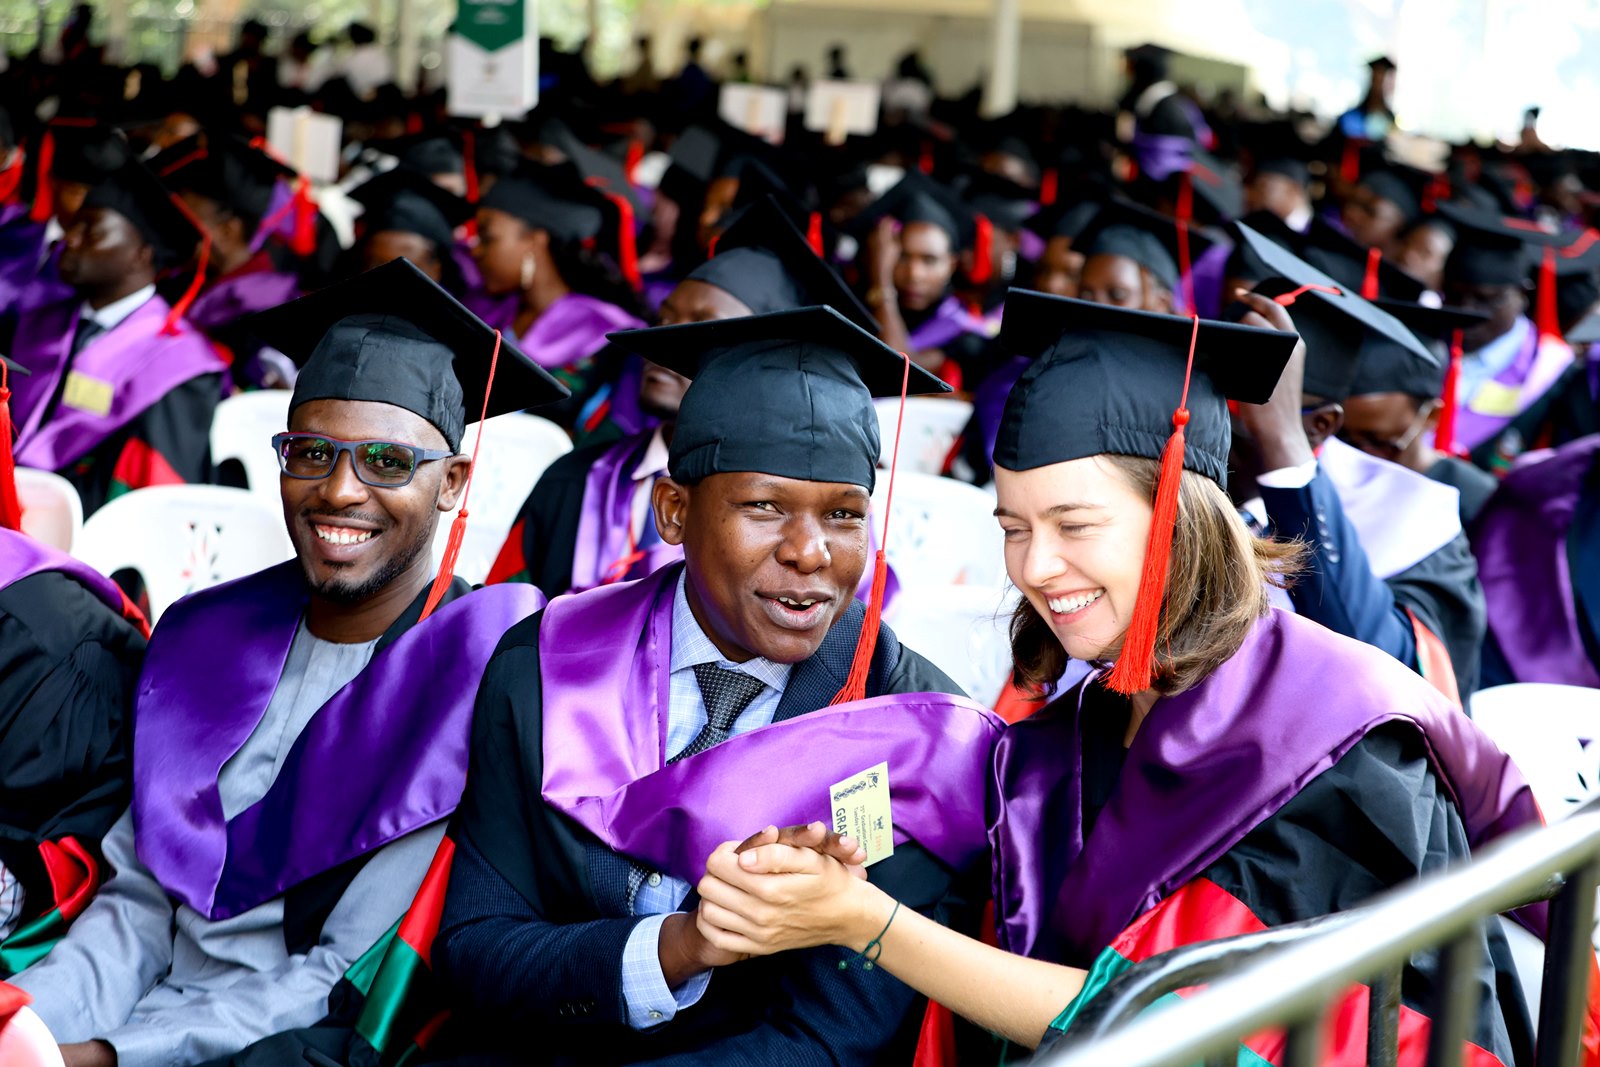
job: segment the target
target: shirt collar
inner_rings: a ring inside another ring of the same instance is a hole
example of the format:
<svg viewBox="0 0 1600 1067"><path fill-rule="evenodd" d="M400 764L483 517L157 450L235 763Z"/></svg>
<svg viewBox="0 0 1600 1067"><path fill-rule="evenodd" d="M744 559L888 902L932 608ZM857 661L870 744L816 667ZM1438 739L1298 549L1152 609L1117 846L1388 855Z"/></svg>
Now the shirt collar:
<svg viewBox="0 0 1600 1067"><path fill-rule="evenodd" d="M156 287L152 284L95 311L85 301L82 311L82 317L93 321L104 330L108 332L114 329L139 308L156 294Z"/></svg>
<svg viewBox="0 0 1600 1067"><path fill-rule="evenodd" d="M724 658L698 623L688 602L686 592L687 571L680 575L674 596L671 641L671 673L689 669L703 663L713 663L724 668L748 674L780 693L784 690L793 665L778 663L759 657L737 664Z"/></svg>
<svg viewBox="0 0 1600 1067"><path fill-rule="evenodd" d="M1518 318L1513 327L1506 333L1467 355L1474 359L1490 376L1497 375L1512 364L1527 341L1534 324L1524 315Z"/></svg>
<svg viewBox="0 0 1600 1067"><path fill-rule="evenodd" d="M657 426L638 464L631 475L633 481L637 482L655 478L667 472L669 463L669 448L665 441L662 429Z"/></svg>

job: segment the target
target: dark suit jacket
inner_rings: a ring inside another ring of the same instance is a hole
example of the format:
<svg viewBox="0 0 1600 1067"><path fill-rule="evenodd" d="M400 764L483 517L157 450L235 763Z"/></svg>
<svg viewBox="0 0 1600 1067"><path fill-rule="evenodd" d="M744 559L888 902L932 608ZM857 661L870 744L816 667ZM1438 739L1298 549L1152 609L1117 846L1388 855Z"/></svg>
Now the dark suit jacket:
<svg viewBox="0 0 1600 1067"><path fill-rule="evenodd" d="M460 1021L433 1056L465 1063L869 1064L910 1062L923 1002L883 970L838 969L849 953L830 947L744 962L714 974L703 998L665 1025L643 1033L628 1027L621 983L621 958L630 933L641 918L628 915L625 903L628 862L541 799L542 731L537 643L541 614L509 631L487 668L477 707L467 793L454 828L458 851L432 964L453 990ZM972 926L971 889L980 900L986 871L954 872L913 844L872 868L872 880L904 903L944 922ZM826 706L845 680L864 613L854 601L815 655L794 668L776 716L781 720ZM867 693L959 691L953 682L882 629Z"/></svg>

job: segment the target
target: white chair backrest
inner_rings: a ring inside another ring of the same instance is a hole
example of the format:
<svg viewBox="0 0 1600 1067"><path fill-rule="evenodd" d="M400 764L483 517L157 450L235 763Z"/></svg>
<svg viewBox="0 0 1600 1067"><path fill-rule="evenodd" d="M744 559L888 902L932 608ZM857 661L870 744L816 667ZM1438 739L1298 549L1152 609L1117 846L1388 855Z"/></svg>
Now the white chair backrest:
<svg viewBox="0 0 1600 1067"><path fill-rule="evenodd" d="M998 589L1005 583L1002 533L993 515L994 499L988 492L954 479L902 471L897 478L886 553L902 585L966 584ZM880 471L873 497L873 523L881 544L884 533L884 510L889 484L888 472Z"/></svg>
<svg viewBox="0 0 1600 1067"><path fill-rule="evenodd" d="M571 440L560 427L546 419L524 413L511 413L488 419L480 466L473 479L468 507L470 517L455 573L474 584L483 582L530 492L548 465L572 449ZM435 566L442 559L455 513L441 515L433 546ZM468 426L460 448L462 453L471 456L480 426Z"/></svg>
<svg viewBox="0 0 1600 1067"><path fill-rule="evenodd" d="M1540 683L1516 683L1481 690L1470 699L1473 719L1516 763L1530 783L1536 799L1549 823L1557 821L1600 793L1600 689Z"/></svg>
<svg viewBox="0 0 1600 1067"><path fill-rule="evenodd" d="M973 410L971 403L947 397L914 396L906 398L899 456L899 470L939 475L956 438L967 425ZM887 466L893 453L900 402L898 396L874 401L880 425L880 464Z"/></svg>
<svg viewBox="0 0 1600 1067"><path fill-rule="evenodd" d="M39 1016L25 1005L8 1018L0 1019L0 1063L10 1067L63 1067L64 1061L58 1045L51 1032Z"/></svg>
<svg viewBox="0 0 1600 1067"><path fill-rule="evenodd" d="M916 584L902 587L892 604L889 625L904 645L924 656L958 683L973 699L992 707L1011 677L1012 661L1008 634L1011 614L1018 598L1015 591L986 586Z"/></svg>
<svg viewBox="0 0 1600 1067"><path fill-rule="evenodd" d="M70 553L83 525L82 502L74 486L64 478L52 472L19 467L15 471L18 494L23 511L22 530L36 539L59 550Z"/></svg>
<svg viewBox="0 0 1600 1067"><path fill-rule="evenodd" d="M243 466L250 491L278 500L279 496L279 465L270 445L270 437L286 429L291 391L273 389L236 394L220 401L214 413L210 437L211 460L214 466L235 459Z"/></svg>
<svg viewBox="0 0 1600 1067"><path fill-rule="evenodd" d="M288 559L293 553L278 503L244 490L207 485L181 485L141 488L110 501L86 520L73 554L108 577L122 569L137 569L145 582L152 625L167 607L182 596L253 572Z"/></svg>

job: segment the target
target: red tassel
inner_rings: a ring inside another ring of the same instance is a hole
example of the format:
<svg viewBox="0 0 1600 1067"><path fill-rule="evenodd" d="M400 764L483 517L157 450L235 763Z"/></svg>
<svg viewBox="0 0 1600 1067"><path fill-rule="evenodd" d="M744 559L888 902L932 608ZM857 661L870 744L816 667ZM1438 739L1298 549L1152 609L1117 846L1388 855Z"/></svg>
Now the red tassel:
<svg viewBox="0 0 1600 1067"><path fill-rule="evenodd" d="M830 702L830 706L865 699L866 687L877 642L887 578L886 546L888 537L905 404L909 388L910 357L902 352L903 372L901 399L889 469L889 484L884 507L884 537L875 558L873 579L859 640L845 684Z"/></svg>
<svg viewBox="0 0 1600 1067"><path fill-rule="evenodd" d="M1150 689L1155 681L1155 647L1167 589L1171 549L1176 521L1179 491L1186 445L1185 428L1191 416L1186 405L1200 318L1192 314L1192 330L1182 396L1172 418L1174 429L1164 448L1156 489L1150 533L1132 618L1115 665L1107 681L1109 688L1126 696Z"/></svg>
<svg viewBox="0 0 1600 1067"><path fill-rule="evenodd" d="M10 391L8 384L9 368L4 360L0 360L0 528L20 531L22 511L15 480L15 465L12 449L12 425L9 408Z"/></svg>
<svg viewBox="0 0 1600 1067"><path fill-rule="evenodd" d="M1442 392L1440 417L1436 426L1434 446L1437 450L1448 455L1457 454L1454 436L1458 397L1458 385L1463 353L1463 330L1457 329L1452 332L1448 365Z"/></svg>
<svg viewBox="0 0 1600 1067"><path fill-rule="evenodd" d="M424 127L422 116L414 112L407 116L405 127L407 135L414 136L422 133Z"/></svg>
<svg viewBox="0 0 1600 1067"><path fill-rule="evenodd" d="M993 228L991 222L984 214L975 214L976 230L974 244L974 265L969 279L976 285L986 285L992 277L992 252Z"/></svg>
<svg viewBox="0 0 1600 1067"><path fill-rule="evenodd" d="M813 211L809 216L807 231L807 241L813 252L821 259L824 255L824 245L821 213Z"/></svg>
<svg viewBox="0 0 1600 1067"><path fill-rule="evenodd" d="M1056 201L1058 194L1059 173L1056 168L1049 168L1044 171L1041 177L1039 201L1042 207L1052 206Z"/></svg>
<svg viewBox="0 0 1600 1067"><path fill-rule="evenodd" d="M1344 143L1341 159L1340 172L1342 178L1346 183L1355 184L1359 179L1361 174L1360 159L1360 145L1357 141L1347 138Z"/></svg>
<svg viewBox="0 0 1600 1067"><path fill-rule="evenodd" d="M615 206L618 216L617 250L619 267L624 278L635 291L642 290L642 278L638 263L633 207L631 201L621 193L600 189L601 193Z"/></svg>
<svg viewBox="0 0 1600 1067"><path fill-rule="evenodd" d="M925 175L932 175L935 168L934 150L931 142L924 140L921 145L921 149L917 168Z"/></svg>
<svg viewBox="0 0 1600 1067"><path fill-rule="evenodd" d="M1557 298L1556 267L1556 249L1546 246L1543 250L1537 286L1535 322L1541 339L1560 339L1560 332Z"/></svg>
<svg viewBox="0 0 1600 1067"><path fill-rule="evenodd" d="M1193 285L1192 268L1188 222L1180 218L1176 222L1178 257L1178 266L1183 296L1186 302L1185 311L1191 313L1196 310Z"/></svg>
<svg viewBox="0 0 1600 1067"><path fill-rule="evenodd" d="M468 502L473 476L476 470L484 434L483 429L501 347L501 332L496 330L494 343L479 422L479 432L474 443L472 461L463 491L460 509L453 521L439 570L431 587L418 621L426 620L438 606L453 580L455 568L465 533L468 517Z"/></svg>
<svg viewBox="0 0 1600 1067"><path fill-rule="evenodd" d="M475 148L475 134L470 130L463 130L461 134L464 166L463 170L465 182L466 199L476 210L480 197L480 180L477 166ZM477 225L475 217L466 221L465 228L468 238L477 238Z"/></svg>
<svg viewBox="0 0 1600 1067"><path fill-rule="evenodd" d="M15 152L13 162L0 173L0 203L9 203L15 194L23 176L25 160L25 154L20 148Z"/></svg>
<svg viewBox="0 0 1600 1067"><path fill-rule="evenodd" d="M1379 275L1379 267L1382 257L1381 250L1375 246L1368 250L1367 260L1361 295L1366 300L1375 300L1380 296Z"/></svg>
<svg viewBox="0 0 1600 1067"><path fill-rule="evenodd" d="M299 258L308 258L314 254L316 246L316 205L311 196L311 183L309 178L303 175L296 180L294 199L294 229L290 246L293 253Z"/></svg>
<svg viewBox="0 0 1600 1067"><path fill-rule="evenodd" d="M1424 214L1432 214L1439 203L1449 201L1453 195L1453 187L1448 175L1442 173L1433 175L1425 189L1421 205L1421 209Z"/></svg>
<svg viewBox="0 0 1600 1067"><path fill-rule="evenodd" d="M645 154L645 145L640 141L635 139L629 141L624 162L624 169L627 180L631 183L635 183L635 172Z"/></svg>
<svg viewBox="0 0 1600 1067"><path fill-rule="evenodd" d="M54 213L53 189L50 182L55 146L53 134L47 125L40 140L38 163L36 169L36 185L30 218L35 223L47 223Z"/></svg>
<svg viewBox="0 0 1600 1067"><path fill-rule="evenodd" d="M200 241L193 279L182 295L170 309L160 333L166 336L174 336L180 332L177 325L198 296L205 283L212 241L208 231L201 221L179 196L169 194L169 198L175 207L183 214L199 233Z"/></svg>

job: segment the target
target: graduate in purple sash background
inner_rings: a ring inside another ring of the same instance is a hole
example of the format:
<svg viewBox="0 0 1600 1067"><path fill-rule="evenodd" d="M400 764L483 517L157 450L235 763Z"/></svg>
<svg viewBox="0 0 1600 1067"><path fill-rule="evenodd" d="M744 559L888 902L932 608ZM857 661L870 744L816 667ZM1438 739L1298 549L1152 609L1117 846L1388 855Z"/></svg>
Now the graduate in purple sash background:
<svg viewBox="0 0 1600 1067"><path fill-rule="evenodd" d="M301 284L296 274L279 268L262 235L278 222L268 216L274 206L276 191L296 178L293 171L243 140L227 134L203 132L170 146L151 160L151 166L190 209L211 239L206 281L188 311L189 320L230 353L233 379L241 385L285 387L292 379L292 368L284 367L282 354L263 352L262 342L241 330L242 320L254 313L279 306L301 295ZM291 201L285 201L288 211L295 210Z"/></svg>
<svg viewBox="0 0 1600 1067"><path fill-rule="evenodd" d="M644 363L639 395L640 407L661 424L613 443L579 448L554 462L531 492L490 574L489 581L531 581L549 597L644 576L682 556L681 550L660 540L648 504L654 480L665 475L674 422L687 380L665 368ZM814 305L832 306L865 329L875 330L876 321L833 270L816 255L779 205L769 197L749 206L719 239L716 254L675 287L661 308L662 325L720 320Z"/></svg>
<svg viewBox="0 0 1600 1067"><path fill-rule="evenodd" d="M749 964L710 948L696 931L694 887L715 844L751 824L807 822L830 815L830 786L886 761L893 806L894 852L868 873L892 897L942 923L968 924L965 878L984 862L982 783L998 721L876 621L852 596L869 562L868 503L880 445L872 397L940 391L943 385L833 310L812 308L620 334L617 343L693 379L681 404L665 477L653 489L655 525L686 559L647 578L564 597L505 637L486 671L475 722L469 788L456 824L458 852L433 958L455 994L460 1026L429 1049L432 1057L478 1064L623 1062L747 1064L908 1062L922 1012L913 991L829 948Z"/></svg>
<svg viewBox="0 0 1600 1067"><path fill-rule="evenodd" d="M170 608L149 647L136 701L132 803L105 838L106 884L50 955L15 978L56 1036L68 1064L188 1065L235 1053L254 1040L325 1017L333 987L404 913L436 854L463 786L472 695L499 634L544 604L536 590L514 587L473 593L445 569L435 577L429 549L440 513L453 509L468 487L470 459L456 454L467 418L561 395L559 385L407 263L397 263L261 316L250 328L302 363L286 431L270 442L280 455L285 522L297 555L288 562L187 598Z"/></svg>
<svg viewBox="0 0 1600 1067"><path fill-rule="evenodd" d="M989 813L998 949L927 922L849 872L849 841L798 849L770 831L720 847L701 886L701 931L720 950L774 960L819 943L872 952L878 968L1010 1041L1028 1047L1055 1041L1108 980L1154 952L1354 908L1387 888L1462 860L1488 839L1540 820L1531 792L1507 757L1438 693L1383 653L1268 605L1267 584L1299 567L1296 547L1250 535L1223 490L1229 447L1228 400L1260 404L1283 378L1295 394L1303 356L1293 333L1261 327L1288 320L1268 299L1252 295L1248 324L1236 325L1131 311L1017 291L1010 296L1002 343L1036 357L1010 396L996 451L998 508L1010 578L1022 593L1012 643L1022 681L1055 699L1002 734L993 763ZM1469 1037L1484 1053L1477 1062L1522 1063L1531 1055L1531 1026L1503 931L1487 928ZM1437 960L1414 958L1402 978L1404 1012L1420 1033ZM1068 657L1097 665L1085 680L1057 696L1049 692ZM1269 1039L1255 1054L1278 1063L1282 1040ZM1365 1053L1362 1022L1340 1036ZM1412 1036L1402 1062L1421 1062ZM1538 931L1542 911L1524 918Z"/></svg>
<svg viewBox="0 0 1600 1067"><path fill-rule="evenodd" d="M12 415L19 428L15 462L64 475L78 490L86 516L123 492L145 486L206 481L211 417L221 394L225 363L203 334L156 292L156 281L167 269L187 262L201 236L149 169L131 159L88 193L63 241L60 276L74 288L72 298L22 313L12 345L12 356L32 373L16 383Z"/></svg>

